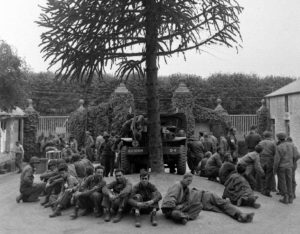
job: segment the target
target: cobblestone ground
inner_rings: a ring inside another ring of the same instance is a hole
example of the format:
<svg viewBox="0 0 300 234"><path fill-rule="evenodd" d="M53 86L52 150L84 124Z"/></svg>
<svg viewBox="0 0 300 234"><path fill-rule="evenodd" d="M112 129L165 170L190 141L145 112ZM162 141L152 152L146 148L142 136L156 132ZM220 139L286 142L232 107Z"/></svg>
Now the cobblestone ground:
<svg viewBox="0 0 300 234"><path fill-rule="evenodd" d="M260 209L256 210L249 208L241 208L246 212L255 212L253 223L247 224L242 224L237 222L226 215L210 212L202 211L197 220L189 222L186 226L179 225L165 219L159 211L158 216L159 226L152 227L147 216L142 216L142 228L135 228L133 217L128 214L119 224L105 223L102 218L94 218L93 216L79 217L76 221L70 220L71 209L63 211L62 216L50 219L49 216L52 210L43 208L39 203L23 203L17 204L14 199L18 193L19 181L19 174L7 174L5 175L0 175L0 190L1 194L0 201L0 234L27 234L25 233L38 234L50 233L57 234L84 234L105 233L103 234L118 233L122 234L141 233L145 234L152 233L174 234L202 233L208 234L219 233L225 234L238 233L264 234L285 233L300 233L300 196L299 189L297 189L297 198L292 205L285 205L278 202L279 197L273 193L273 197L269 198L265 197L258 193L259 198L258 201L262 205ZM181 176L167 174L161 175L152 175L151 179L157 186L164 196L168 187L176 181L180 180ZM223 191L223 186L200 177L195 177L192 186L202 189L212 191L221 196ZM138 174L127 176L134 183L138 182ZM298 184L300 184L300 174L298 169L297 176ZM108 178L107 181L113 180Z"/></svg>

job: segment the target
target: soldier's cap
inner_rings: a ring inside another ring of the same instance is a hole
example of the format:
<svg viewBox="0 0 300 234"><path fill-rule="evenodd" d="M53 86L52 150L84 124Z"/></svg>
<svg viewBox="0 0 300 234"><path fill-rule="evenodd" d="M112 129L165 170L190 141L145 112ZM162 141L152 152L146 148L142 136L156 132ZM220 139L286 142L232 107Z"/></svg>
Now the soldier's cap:
<svg viewBox="0 0 300 234"><path fill-rule="evenodd" d="M278 133L276 134L278 135L276 135L279 140L285 140L287 136L286 133L282 132Z"/></svg>
<svg viewBox="0 0 300 234"><path fill-rule="evenodd" d="M36 164L40 163L40 159L38 157L34 156L30 158L30 162L28 163L32 164Z"/></svg>
<svg viewBox="0 0 300 234"><path fill-rule="evenodd" d="M66 163L61 163L60 165L59 163L58 170L59 171L67 171L68 169L68 167Z"/></svg>
<svg viewBox="0 0 300 234"><path fill-rule="evenodd" d="M255 147L255 151L258 153L260 153L263 149L264 148L260 145L258 143Z"/></svg>
<svg viewBox="0 0 300 234"><path fill-rule="evenodd" d="M90 131L86 131L86 134L91 134L91 132Z"/></svg>

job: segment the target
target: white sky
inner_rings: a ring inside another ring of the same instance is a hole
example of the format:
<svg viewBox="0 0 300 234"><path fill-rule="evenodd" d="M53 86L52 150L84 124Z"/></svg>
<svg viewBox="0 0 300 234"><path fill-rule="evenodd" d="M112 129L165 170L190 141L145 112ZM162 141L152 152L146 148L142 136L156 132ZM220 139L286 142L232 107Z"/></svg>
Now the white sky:
<svg viewBox="0 0 300 234"><path fill-rule="evenodd" d="M187 52L187 61L184 61L183 57L175 55L169 60L166 66L162 61L158 75L167 75L175 73L184 73L201 75L205 77L213 73L219 72L226 73L240 72L247 73L254 73L262 76L271 75L283 75L296 77L300 77L300 0L238 0L241 6L245 8L241 16L241 31L243 38L242 47L238 53L233 49L219 47L209 48L205 48L209 53L197 54L193 52ZM48 66L48 62L44 62L38 46L40 42L40 36L42 29L33 22L39 18L40 10L38 4L44 5L45 0L0 0L0 39L4 40L15 48L19 56L25 59L27 63L35 72L46 71Z"/></svg>

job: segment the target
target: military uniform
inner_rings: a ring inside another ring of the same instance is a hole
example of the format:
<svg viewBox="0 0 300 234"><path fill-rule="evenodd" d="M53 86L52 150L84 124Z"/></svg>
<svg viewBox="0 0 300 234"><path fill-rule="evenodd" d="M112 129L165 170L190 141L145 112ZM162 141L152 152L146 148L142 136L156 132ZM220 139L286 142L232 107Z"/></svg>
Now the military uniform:
<svg viewBox="0 0 300 234"><path fill-rule="evenodd" d="M221 155L219 153L215 153L208 159L206 164L205 169L206 176L210 179L214 180L215 179L219 176L219 170L222 165Z"/></svg>

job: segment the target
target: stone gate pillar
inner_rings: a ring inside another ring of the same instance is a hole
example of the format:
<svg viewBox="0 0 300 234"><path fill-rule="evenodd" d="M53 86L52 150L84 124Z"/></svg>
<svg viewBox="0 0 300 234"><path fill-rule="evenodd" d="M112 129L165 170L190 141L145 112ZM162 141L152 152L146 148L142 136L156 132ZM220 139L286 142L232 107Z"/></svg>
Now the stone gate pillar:
<svg viewBox="0 0 300 234"><path fill-rule="evenodd" d="M194 134L195 124L195 118L193 113L194 103L193 95L187 87L185 83L181 82L178 87L174 92L173 94L172 101L173 107L177 108L179 113L180 112L185 113L185 114L187 118L187 136L189 137L193 135Z"/></svg>
<svg viewBox="0 0 300 234"><path fill-rule="evenodd" d="M37 131L39 119L39 115L37 111L33 108L33 103L32 99L28 99L28 106L25 110L26 117L24 119L24 132L23 147L25 152L24 155L24 161L29 162L29 161L32 156L37 156L39 151L38 148L36 141L37 143Z"/></svg>

